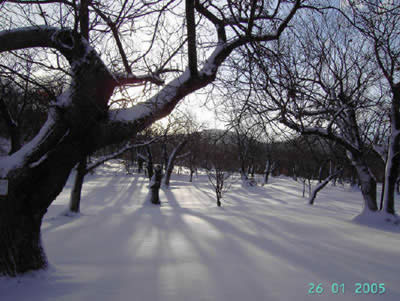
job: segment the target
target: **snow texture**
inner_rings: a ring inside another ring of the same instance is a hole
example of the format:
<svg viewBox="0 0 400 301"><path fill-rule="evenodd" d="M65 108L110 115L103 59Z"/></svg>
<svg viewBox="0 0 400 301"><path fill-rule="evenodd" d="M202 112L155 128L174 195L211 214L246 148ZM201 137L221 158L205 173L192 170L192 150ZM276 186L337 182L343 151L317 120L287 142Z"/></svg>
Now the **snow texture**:
<svg viewBox="0 0 400 301"><path fill-rule="evenodd" d="M218 55L225 49L226 45L225 44L222 44L218 45L210 56L206 61L203 67L200 72L208 76L214 75L217 70L217 66L215 60Z"/></svg>
<svg viewBox="0 0 400 301"><path fill-rule="evenodd" d="M215 196L205 175L201 171L192 184L187 183L188 175L174 176L170 190L160 190L161 207L145 202L148 195L148 179L142 175L126 176L123 167L113 161L98 169L94 175L88 175L82 194L81 214L73 217L62 216L68 205L73 175L62 193L50 207L42 226L42 237L51 267L47 271L33 273L13 279L0 278L1 301L91 300L102 301L117 300L148 301L241 301L245 300L292 301L326 300L331 301L400 301L399 273L400 269L400 227L379 217L380 214L365 212L358 217L363 203L360 193L341 186L329 187L320 192L316 206L308 206L301 197L301 184L285 177L271 178L268 187L254 187L249 190L236 183L226 195L219 209L215 203ZM387 291L381 295L354 293L356 283L383 283ZM321 295L308 295L309 282L321 283L325 290ZM330 291L333 282L345 284L345 292L336 295Z"/></svg>

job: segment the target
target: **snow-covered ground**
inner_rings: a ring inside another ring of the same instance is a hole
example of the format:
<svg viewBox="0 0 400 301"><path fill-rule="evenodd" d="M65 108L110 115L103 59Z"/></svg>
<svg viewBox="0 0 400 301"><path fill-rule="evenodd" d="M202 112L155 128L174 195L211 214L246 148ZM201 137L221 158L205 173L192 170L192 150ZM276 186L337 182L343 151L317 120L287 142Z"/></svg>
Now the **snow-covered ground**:
<svg viewBox="0 0 400 301"><path fill-rule="evenodd" d="M271 183L263 187L244 188L237 182L225 196L222 208L216 207L216 200L204 174L194 178L194 183L187 183L187 175L173 176L172 187L161 192L162 207L152 206L147 200L147 179L140 175L127 176L114 162L98 169L94 175L90 175L85 183L81 208L82 214L74 217L59 216L67 207L72 180L49 209L43 224L43 240L50 264L49 270L13 279L0 278L0 301L62 300L188 301L222 301L373 300L400 301L400 226L371 227L353 222L354 217L361 212L362 204L360 193L341 186L329 186L318 195L315 206L309 206L301 195L302 185L287 178L271 178ZM356 294L357 283L363 284L366 291L370 287L379 290L377 294ZM310 283L322 284L324 293L309 295ZM344 294L340 285L338 294L332 293L332 283L344 284Z"/></svg>

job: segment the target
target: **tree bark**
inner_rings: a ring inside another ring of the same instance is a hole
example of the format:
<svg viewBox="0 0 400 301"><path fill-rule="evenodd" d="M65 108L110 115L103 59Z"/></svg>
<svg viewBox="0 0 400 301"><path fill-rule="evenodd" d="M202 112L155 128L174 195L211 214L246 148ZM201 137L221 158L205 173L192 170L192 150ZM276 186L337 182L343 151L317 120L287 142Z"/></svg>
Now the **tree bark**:
<svg viewBox="0 0 400 301"><path fill-rule="evenodd" d="M87 160L86 155L78 164L77 166L74 184L71 194L69 208L70 211L75 213L79 213L80 211L80 207L81 193L83 185L84 178L87 173L88 172L86 168L87 164Z"/></svg>
<svg viewBox="0 0 400 301"><path fill-rule="evenodd" d="M394 202L395 198L396 182L399 172L400 156L400 83L392 88L393 94L390 117L391 117L391 133L390 137L388 153L387 158L385 169L385 177L384 182L385 184L383 194L384 194L383 203L383 207L384 211L391 214L395 214Z"/></svg>
<svg viewBox="0 0 400 301"><path fill-rule="evenodd" d="M363 196L365 209L366 208L371 211L377 211L378 209L376 195L376 181L374 177L371 173L367 165L364 160L360 154L352 153L351 154L348 150L347 154L356 170L359 178L361 192Z"/></svg>
<svg viewBox="0 0 400 301"><path fill-rule="evenodd" d="M47 267L47 262L45 254L42 247L40 230L42 218L45 212L38 212L31 208L19 208L18 203L1 200L0 203L0 275L15 276L22 273Z"/></svg>
<svg viewBox="0 0 400 301"><path fill-rule="evenodd" d="M1 199L0 204L0 274L12 276L33 270L45 268L47 264L41 241L40 230L42 219L48 207L60 192L63 188L71 170L76 162L75 154L76 150L72 147L73 143L62 143L59 147L53 149L39 165L31 164L30 168L27 167L16 170L8 176L9 184L9 194Z"/></svg>
<svg viewBox="0 0 400 301"><path fill-rule="evenodd" d="M160 166L156 166L156 167L154 170L154 174L151 180L150 186L151 192L151 197L150 199L152 204L160 205L159 194L159 190L161 185L162 175L162 170Z"/></svg>

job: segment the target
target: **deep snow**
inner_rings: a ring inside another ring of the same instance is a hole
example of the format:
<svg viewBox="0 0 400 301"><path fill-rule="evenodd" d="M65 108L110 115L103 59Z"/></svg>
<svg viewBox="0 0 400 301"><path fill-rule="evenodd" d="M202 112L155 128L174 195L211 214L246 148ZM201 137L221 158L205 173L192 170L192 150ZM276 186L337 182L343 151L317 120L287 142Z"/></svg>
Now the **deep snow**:
<svg viewBox="0 0 400 301"><path fill-rule="evenodd" d="M59 216L67 207L72 180L49 209L42 227L43 240L50 264L49 270L12 279L0 278L0 301L65 300L195 301L206 300L214 301L333 300L378 300L391 301L400 300L400 226L388 225L373 227L352 221L362 210L361 194L346 187L330 185L320 192L313 207L307 205L307 199L301 197L302 185L287 178L272 178L269 185L246 188L236 183L222 201L223 207L218 209L213 192L204 174L194 178L194 183L187 182L188 175L173 176L170 189L160 192L162 207L156 207L147 202L148 180L142 175L125 175L121 167L114 162L100 168L86 179L81 207L82 214L73 217ZM386 291L383 295L355 294L355 284L359 283L384 283ZM309 282L321 283L325 290L322 295L308 295ZM335 295L330 291L332 282L344 283L346 292Z"/></svg>

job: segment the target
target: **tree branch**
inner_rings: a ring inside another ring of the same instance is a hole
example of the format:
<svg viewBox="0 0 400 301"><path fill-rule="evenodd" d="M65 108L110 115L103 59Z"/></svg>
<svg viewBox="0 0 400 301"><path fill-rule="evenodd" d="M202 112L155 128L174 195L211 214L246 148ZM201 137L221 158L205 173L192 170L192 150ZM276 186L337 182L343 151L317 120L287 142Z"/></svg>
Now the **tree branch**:
<svg viewBox="0 0 400 301"><path fill-rule="evenodd" d="M108 155L100 157L99 159L92 163L87 166L86 171L88 172L96 168L105 162L115 158L119 156L125 152L132 149L149 145L153 143L158 140L158 138L154 138L147 142L139 144L133 144L129 142L127 144L117 151Z"/></svg>

